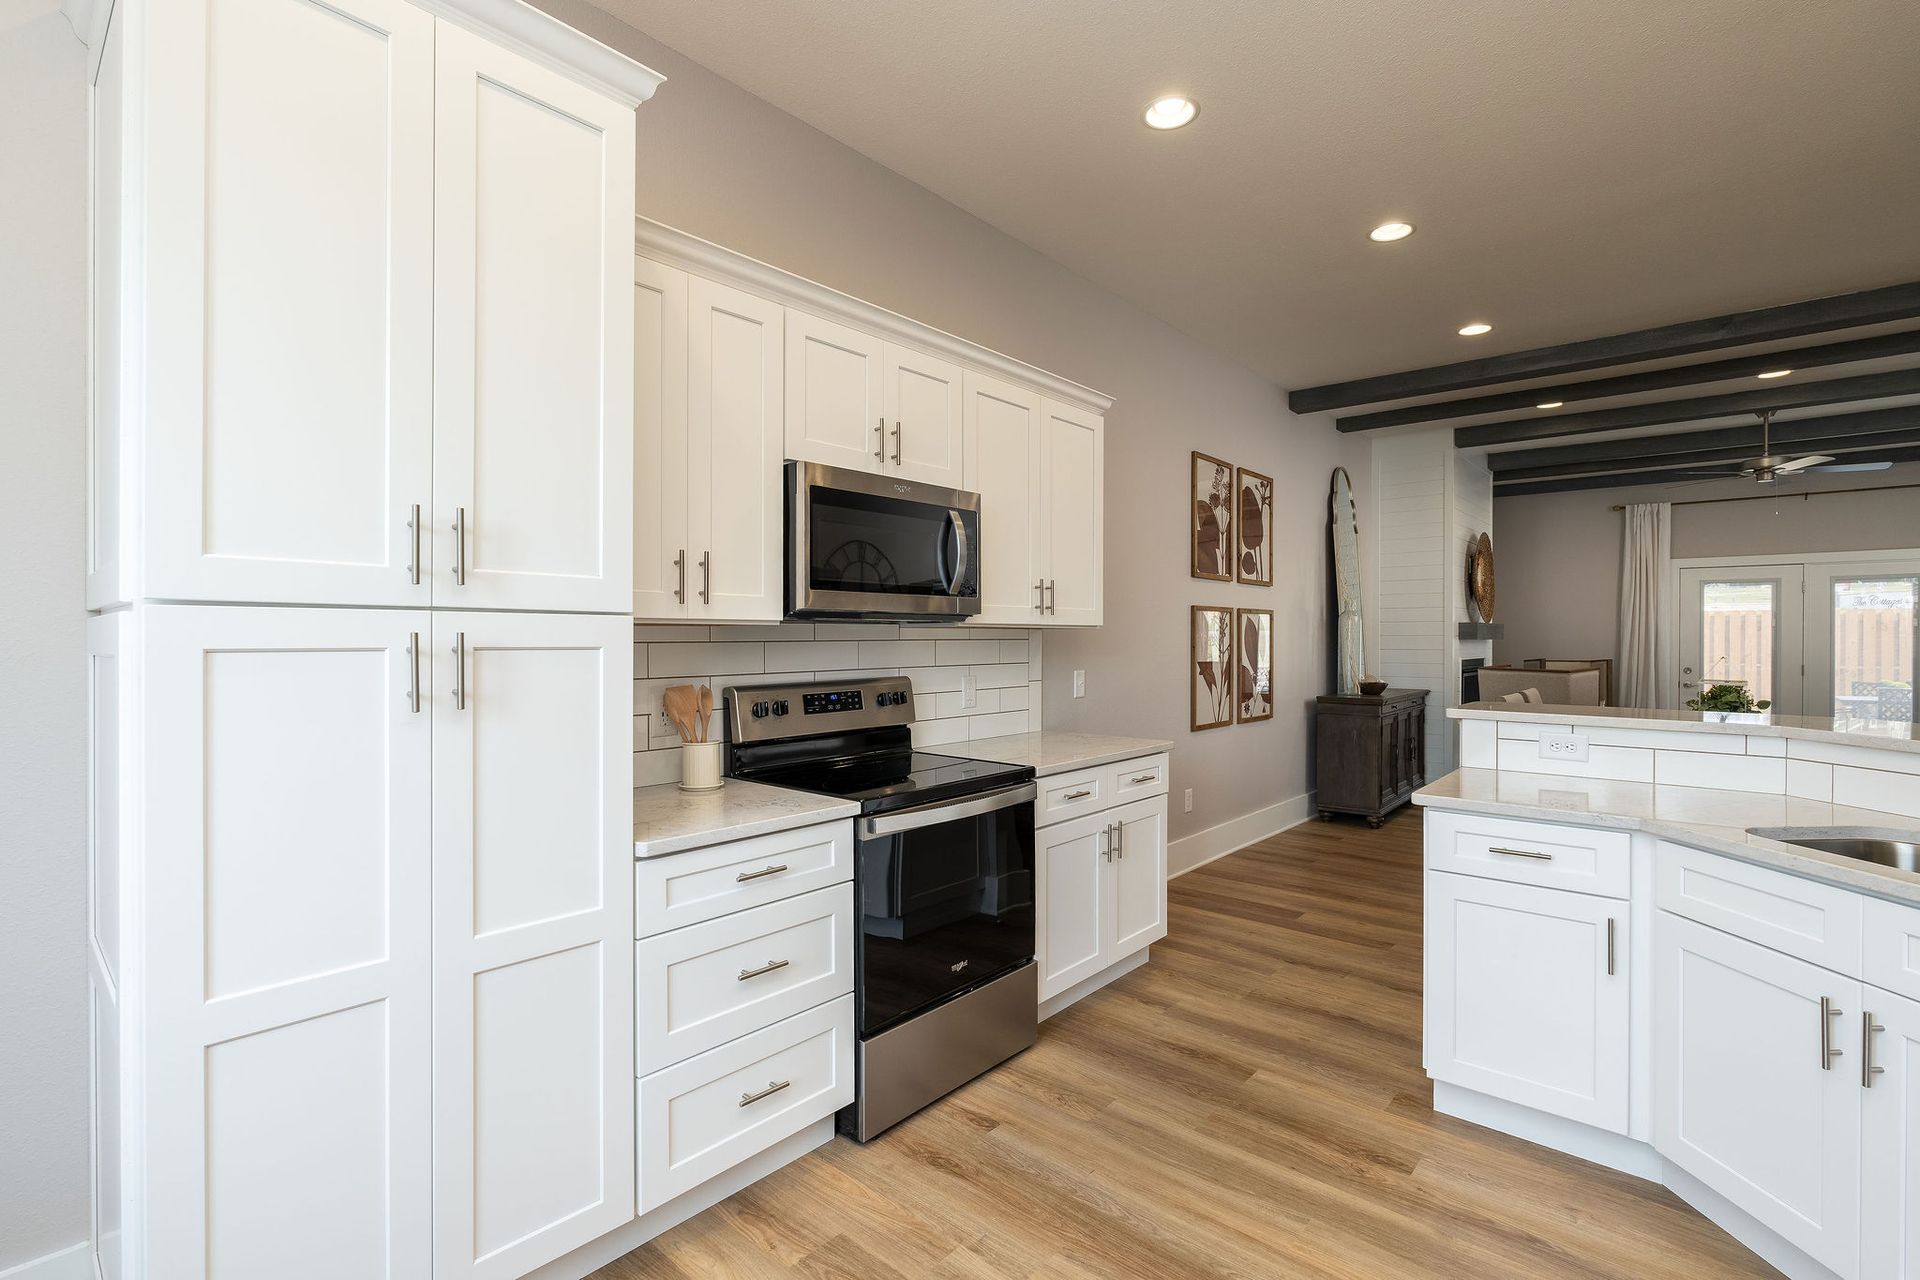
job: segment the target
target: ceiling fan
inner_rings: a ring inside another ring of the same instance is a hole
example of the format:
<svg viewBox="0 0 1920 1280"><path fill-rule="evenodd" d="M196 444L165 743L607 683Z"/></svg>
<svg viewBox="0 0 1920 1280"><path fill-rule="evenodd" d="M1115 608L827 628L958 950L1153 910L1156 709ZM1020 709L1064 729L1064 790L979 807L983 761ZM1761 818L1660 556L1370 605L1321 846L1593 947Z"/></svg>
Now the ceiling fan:
<svg viewBox="0 0 1920 1280"><path fill-rule="evenodd" d="M1780 479L1817 472L1831 473L1880 471L1891 468L1891 462L1836 463L1833 456L1815 454L1798 457L1772 454L1770 444L1770 426L1775 412L1771 410L1758 414L1763 431L1761 455L1736 463L1729 469L1710 471L1694 471L1686 474L1702 478L1723 478L1746 477L1760 484L1771 484Z"/></svg>

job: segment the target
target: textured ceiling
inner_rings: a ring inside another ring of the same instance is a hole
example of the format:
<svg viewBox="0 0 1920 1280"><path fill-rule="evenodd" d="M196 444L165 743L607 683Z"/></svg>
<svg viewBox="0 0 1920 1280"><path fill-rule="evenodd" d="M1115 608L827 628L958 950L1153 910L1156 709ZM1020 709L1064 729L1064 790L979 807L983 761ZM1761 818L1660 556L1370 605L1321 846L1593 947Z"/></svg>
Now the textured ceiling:
<svg viewBox="0 0 1920 1280"><path fill-rule="evenodd" d="M1201 0L1180 4L1103 0L594 0L623 20L1289 388L1533 347L1920 277L1920 4L1910 0L1473 0ZM1178 90L1201 102L1197 123L1170 135L1147 131L1138 118L1148 100ZM1416 222L1418 233L1399 245L1373 246L1364 232L1389 216ZM1453 330L1476 318L1496 324L1493 335L1469 342Z"/></svg>

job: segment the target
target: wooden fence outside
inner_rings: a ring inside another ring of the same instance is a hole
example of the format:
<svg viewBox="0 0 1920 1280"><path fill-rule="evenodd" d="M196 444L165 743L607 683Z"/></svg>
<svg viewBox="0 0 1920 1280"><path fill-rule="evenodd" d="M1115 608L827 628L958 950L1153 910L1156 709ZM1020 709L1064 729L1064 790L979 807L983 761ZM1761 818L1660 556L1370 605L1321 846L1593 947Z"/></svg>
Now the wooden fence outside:
<svg viewBox="0 0 1920 1280"><path fill-rule="evenodd" d="M1849 694L1868 686L1913 680L1914 617L1910 608L1847 609L1838 613L1833 655L1836 692ZM1703 612L1703 669L1707 680L1744 679L1758 697L1770 697L1773 690L1772 612L1765 609L1709 609Z"/></svg>

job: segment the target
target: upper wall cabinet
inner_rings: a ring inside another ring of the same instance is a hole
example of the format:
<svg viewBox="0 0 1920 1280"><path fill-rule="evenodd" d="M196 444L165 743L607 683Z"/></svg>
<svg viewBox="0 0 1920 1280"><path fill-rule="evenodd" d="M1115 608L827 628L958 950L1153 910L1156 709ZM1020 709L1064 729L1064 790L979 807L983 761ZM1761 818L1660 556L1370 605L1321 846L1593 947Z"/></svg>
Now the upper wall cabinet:
<svg viewBox="0 0 1920 1280"><path fill-rule="evenodd" d="M399 0L130 0L114 7L114 36L143 60L95 88L97 227L119 239L97 244L91 605L143 599L625 611L629 602L632 312L629 302L636 102ZM537 17L518 37L550 29Z"/></svg>
<svg viewBox="0 0 1920 1280"><path fill-rule="evenodd" d="M889 433L888 471L908 480L958 489L963 484L962 371L958 365L910 348L888 343L885 347L883 366L883 413Z"/></svg>
<svg viewBox="0 0 1920 1280"><path fill-rule="evenodd" d="M970 373L965 377L963 486L981 496L981 611L977 619L983 623L1032 625L1040 620L1044 601L1045 553L1042 525L1042 397L1028 389L981 374Z"/></svg>
<svg viewBox="0 0 1920 1280"><path fill-rule="evenodd" d="M1045 597L1042 622L1060 625L1098 625L1103 619L1103 422L1100 416L1048 399L1043 401L1039 516L1045 555Z"/></svg>
<svg viewBox="0 0 1920 1280"><path fill-rule="evenodd" d="M962 370L954 363L798 310L788 310L786 328L786 457L958 489L962 479L961 440Z"/></svg>

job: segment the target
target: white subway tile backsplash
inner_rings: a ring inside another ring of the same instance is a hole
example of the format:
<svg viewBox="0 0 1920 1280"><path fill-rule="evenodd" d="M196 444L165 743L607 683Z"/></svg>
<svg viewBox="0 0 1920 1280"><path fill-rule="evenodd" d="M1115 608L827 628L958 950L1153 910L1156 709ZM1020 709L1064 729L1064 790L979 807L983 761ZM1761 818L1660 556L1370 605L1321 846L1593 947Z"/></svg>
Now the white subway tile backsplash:
<svg viewBox="0 0 1920 1280"><path fill-rule="evenodd" d="M1460 763L1463 768L1493 769L1497 767L1497 735L1495 722L1483 720L1460 720L1459 725L1459 741Z"/></svg>
<svg viewBox="0 0 1920 1280"><path fill-rule="evenodd" d="M921 694L932 693L957 692L961 688L963 679L968 670L965 666L953 667L903 667L901 673L910 679L916 692Z"/></svg>
<svg viewBox="0 0 1920 1280"><path fill-rule="evenodd" d="M895 667L930 666L936 663L936 640L881 640L858 642L859 662L869 665L891 665Z"/></svg>
<svg viewBox="0 0 1920 1280"><path fill-rule="evenodd" d="M710 628L709 639L716 641L804 641L815 639L815 624L804 622L784 622L775 624L717 625Z"/></svg>
<svg viewBox="0 0 1920 1280"><path fill-rule="evenodd" d="M1537 740L1507 738L1503 735L1497 743L1497 767L1502 770L1565 776L1580 776L1634 782L1652 782L1655 752L1644 748L1590 746L1588 760L1583 762L1546 757L1540 752ZM1499 722L1504 730L1507 722Z"/></svg>
<svg viewBox="0 0 1920 1280"><path fill-rule="evenodd" d="M1026 634L1029 649L1027 661L1030 679L1037 681L1043 678L1042 660L1044 631L1033 629Z"/></svg>
<svg viewBox="0 0 1920 1280"><path fill-rule="evenodd" d="M1920 753L1885 751L1845 744L1793 739L1789 741L1788 753L1790 757L1899 773L1920 774Z"/></svg>
<svg viewBox="0 0 1920 1280"><path fill-rule="evenodd" d="M1002 664L972 667L972 671L978 685L981 689L1006 688L1026 684L1028 676L1025 664Z"/></svg>
<svg viewBox="0 0 1920 1280"><path fill-rule="evenodd" d="M818 622L814 625L814 638L824 640L843 640L868 641L898 639L901 633L901 625L892 623L862 623Z"/></svg>
<svg viewBox="0 0 1920 1280"><path fill-rule="evenodd" d="M1030 730L1026 711L1016 711L997 714L972 716L967 719L969 739L979 739L1025 733Z"/></svg>
<svg viewBox="0 0 1920 1280"><path fill-rule="evenodd" d="M1913 817L1920 817L1920 775L1835 765L1833 769L1833 804L1878 810Z"/></svg>
<svg viewBox="0 0 1920 1280"><path fill-rule="evenodd" d="M1745 737L1746 753L1753 756L1784 757L1787 753L1787 744L1785 739L1749 735Z"/></svg>
<svg viewBox="0 0 1920 1280"><path fill-rule="evenodd" d="M765 670L765 644L752 642L706 642L702 643L658 643L649 645L648 668L650 677L705 676L722 673L758 673Z"/></svg>
<svg viewBox="0 0 1920 1280"><path fill-rule="evenodd" d="M912 738L915 748L924 748L962 742L968 738L967 721L963 719L919 721L912 726Z"/></svg>
<svg viewBox="0 0 1920 1280"><path fill-rule="evenodd" d="M1004 663L1018 662L1023 663L1028 662L1028 641L1023 640L1003 640L997 642L998 648L997 661Z"/></svg>
<svg viewBox="0 0 1920 1280"><path fill-rule="evenodd" d="M998 642L994 640L976 639L944 639L937 641L936 661L941 665L950 665L964 663L995 663L998 659Z"/></svg>
<svg viewBox="0 0 1920 1280"><path fill-rule="evenodd" d="M1589 729L1576 724L1571 731L1586 736L1593 745L1640 747L1666 751L1684 751L1717 754L1746 755L1745 739L1737 735L1598 727Z"/></svg>
<svg viewBox="0 0 1920 1280"><path fill-rule="evenodd" d="M765 647L765 671L770 672L811 672L823 670L849 670L862 664L858 642L849 640L835 641L809 640L795 643L783 642L768 643Z"/></svg>
<svg viewBox="0 0 1920 1280"><path fill-rule="evenodd" d="M1786 795L1813 800L1831 802L1833 794L1833 766L1828 763L1791 759L1786 760Z"/></svg>
<svg viewBox="0 0 1920 1280"><path fill-rule="evenodd" d="M1692 751L1661 750L1656 753L1654 781L1659 784L1778 794L1785 790L1785 760L1781 758L1724 755Z"/></svg>
<svg viewBox="0 0 1920 1280"><path fill-rule="evenodd" d="M680 641L703 641L709 639L709 628L704 625L664 624L635 624L634 637L636 644L644 644L659 641L669 642Z"/></svg>
<svg viewBox="0 0 1920 1280"><path fill-rule="evenodd" d="M1571 724L1544 724L1508 721L1496 721L1498 737L1503 740L1537 740L1542 732L1568 733L1572 731Z"/></svg>

